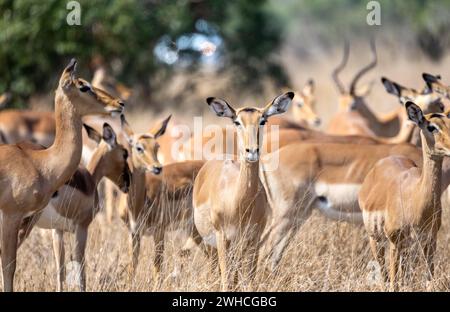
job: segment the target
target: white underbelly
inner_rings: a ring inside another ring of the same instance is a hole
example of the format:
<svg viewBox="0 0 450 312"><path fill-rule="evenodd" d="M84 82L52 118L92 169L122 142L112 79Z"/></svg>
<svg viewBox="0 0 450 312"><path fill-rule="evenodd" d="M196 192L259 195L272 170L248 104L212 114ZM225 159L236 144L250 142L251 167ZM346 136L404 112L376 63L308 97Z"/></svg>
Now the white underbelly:
<svg viewBox="0 0 450 312"><path fill-rule="evenodd" d="M316 196L322 200L330 207L337 210L337 209L350 212L351 211L359 211L358 200L358 194L362 184L347 183L331 184L321 182L315 183L315 192Z"/></svg>
<svg viewBox="0 0 450 312"><path fill-rule="evenodd" d="M56 229L71 232L75 232L75 226L73 221L60 215L55 209L53 205L50 202L43 210L39 219L36 224L39 228L48 229Z"/></svg>

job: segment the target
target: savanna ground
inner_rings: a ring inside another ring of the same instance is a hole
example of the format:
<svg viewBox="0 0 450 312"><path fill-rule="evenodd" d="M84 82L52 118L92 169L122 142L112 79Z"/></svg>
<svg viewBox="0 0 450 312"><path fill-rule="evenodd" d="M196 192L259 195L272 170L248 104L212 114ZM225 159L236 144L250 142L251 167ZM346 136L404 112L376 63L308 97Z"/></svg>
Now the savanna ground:
<svg viewBox="0 0 450 312"><path fill-rule="evenodd" d="M239 284L239 290L272 291L377 291L385 289L373 281L373 267L370 263L373 259L369 248L368 239L363 227L328 220L317 211L312 216L294 237L286 251L276 275L269 275L261 270L257 275L258 287L249 289L247 284ZM148 237L143 238L139 267L135 278L130 281L126 270L130 260L128 245L129 234L125 224L117 218L112 224L105 224L100 213L90 227L87 249L87 289L92 291L220 291L218 270L211 270L212 263L198 249L189 258L180 258L177 253L184 242L183 236L173 233L166 237L165 263L162 275L165 279L160 286L155 286L152 277L151 263L154 253L153 241ZM450 63L449 57L439 64L427 62L425 58L406 51L379 48L379 64L366 81L375 80L373 91L367 100L371 108L380 113L396 108L399 102L392 96L387 94L379 81L382 74L406 86L419 88L423 86L421 72L442 73L447 84L450 78L446 76ZM191 116L203 114L208 122L217 122L209 111L204 110L206 106L203 99L207 96L222 96L237 106L253 104L261 106L279 92L270 88L263 95L247 94L233 94L231 90L221 90L219 81L206 75L197 77L200 87L192 98L190 106L184 106L182 112L176 102L159 103L165 107L157 116L149 111L135 111L129 113L128 118L136 130L145 131L158 118L173 112L175 120L191 124ZM50 232L34 229L30 237L19 250L15 289L19 291L52 291L56 289L55 269ZM340 58L341 51L337 50L333 57L315 55L305 64L289 51L283 51L282 57L293 83L298 89L310 76L316 80L317 110L324 119L324 125L337 109L336 93L330 77L330 72ZM416 291L429 290L450 291L450 211L443 210L443 224L438 237L438 248L435 260L436 270L434 282L428 288L425 282L423 260L414 270L417 276L400 287L400 291ZM370 60L367 43L363 42L352 48L349 67L343 71L343 80L348 82L356 70ZM70 247L73 243L72 235L65 233L66 241L66 263L69 273ZM166 87L167 92L176 92L177 84L183 85L186 78L180 77ZM176 267L178 275L170 275Z"/></svg>
<svg viewBox="0 0 450 312"><path fill-rule="evenodd" d="M238 290L249 291L375 291L386 290L374 279L375 273L367 237L363 228L359 226L327 220L316 211L289 245L281 262L279 271L275 274L269 274L260 270L257 274L257 288L251 288L244 282L239 284ZM184 241L183 236L173 232L166 236L166 248L163 272L164 279L161 285L155 286L152 276L151 264L154 248L152 239L148 236L143 239L139 266L135 278L130 281L127 269L130 260L128 245L128 232L123 222L117 219L111 225L103 224L100 215L91 226L88 240L86 268L88 291L220 291L220 280L217 268L212 271L213 263L198 249L187 258L180 257L178 253ZM55 277L55 267L51 245L51 231L36 229L20 249L16 278L16 291L52 291L56 290ZM430 289L425 282L423 260L419 261L420 265L414 268L416 277L408 278L405 284L400 287L400 291L421 291L425 290L444 291L450 290L450 266L449 257L450 235L448 214L446 211L438 243L435 278ZM74 244L71 235L66 234L66 257L67 273L70 273L70 246ZM69 286L69 290L77 289Z"/></svg>

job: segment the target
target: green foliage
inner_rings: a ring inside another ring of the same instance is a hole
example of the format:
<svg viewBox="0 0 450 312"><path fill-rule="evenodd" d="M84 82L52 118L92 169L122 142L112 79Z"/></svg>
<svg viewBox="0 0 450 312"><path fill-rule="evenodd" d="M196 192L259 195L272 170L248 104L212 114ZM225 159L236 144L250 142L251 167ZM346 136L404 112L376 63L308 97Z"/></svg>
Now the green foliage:
<svg viewBox="0 0 450 312"><path fill-rule="evenodd" d="M265 77L270 77L280 85L287 85L287 79L277 57L287 30L296 35L298 46L306 46L307 38L315 38L333 44L342 42L342 38L357 35L365 36L375 31L391 32L401 28L413 34L417 44L432 59L439 60L450 46L450 0L379 0L382 10L382 26L370 27L366 22L368 0L342 0L338 1L322 0L211 0L207 1L173 0L81 0L81 26L69 26L66 21L68 0L0 0L0 89L0 93L9 90L18 99L24 100L33 93L45 93L54 88L59 71L71 56L79 59L82 69L87 70L98 55L113 68L115 77L131 86L140 82L147 90L150 76L170 79L171 74L179 70L195 71L203 60L200 51L188 47L179 48L177 41L181 36L203 32L195 27L198 20L204 20L212 27L206 35L213 35L221 39L216 55L220 56L215 64L219 70L229 70L235 77L232 81L236 87L259 88ZM186 62L165 63L155 57L154 50L163 38L180 57L190 61ZM81 73L88 78L92 72Z"/></svg>
<svg viewBox="0 0 450 312"><path fill-rule="evenodd" d="M224 67L233 66L238 69L236 75L246 82L257 84L261 76L277 72L279 78L284 79L282 71L275 61L265 62L280 42L281 29L267 11L265 1L261 0L250 2L242 0L236 1L200 1L176 0L154 1L124 0L79 0L81 7L81 26L69 26L65 19L70 11L66 9L67 1L61 0L0 0L0 67L2 71L0 78L0 93L8 89L17 97L24 99L36 92L46 92L54 87L59 70L69 58L76 57L85 69L95 56L100 56L113 67L120 80L130 84L141 83L145 85L150 75L162 70L169 75L177 68L158 61L154 56L153 49L160 39L164 36L175 42L180 35L195 32L195 22L201 18L215 25L223 41ZM191 53L194 60L192 67L198 65L199 53ZM189 53L194 51L177 51Z"/></svg>

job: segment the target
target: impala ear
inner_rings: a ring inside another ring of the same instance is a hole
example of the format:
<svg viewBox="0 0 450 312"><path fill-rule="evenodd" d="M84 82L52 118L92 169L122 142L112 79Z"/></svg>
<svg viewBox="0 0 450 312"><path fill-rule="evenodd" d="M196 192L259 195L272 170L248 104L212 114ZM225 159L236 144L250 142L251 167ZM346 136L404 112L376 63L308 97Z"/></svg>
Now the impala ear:
<svg viewBox="0 0 450 312"><path fill-rule="evenodd" d="M170 115L158 125L155 126L150 132L153 136L155 139L161 136L165 133L167 126L172 116L173 115Z"/></svg>
<svg viewBox="0 0 450 312"><path fill-rule="evenodd" d="M111 147L115 147L117 144L116 134L113 129L108 123L104 123L103 128L103 140Z"/></svg>
<svg viewBox="0 0 450 312"><path fill-rule="evenodd" d="M123 131L123 133L128 143L131 145L133 144L133 139L134 133L130 126L126 120L126 119L123 113L120 116L121 123L121 127Z"/></svg>
<svg viewBox="0 0 450 312"><path fill-rule="evenodd" d="M64 70L60 78L60 79L59 83L62 88L67 89L73 82L74 75L76 70L77 61L73 58L71 60Z"/></svg>
<svg viewBox="0 0 450 312"><path fill-rule="evenodd" d="M315 84L313 79L309 79L308 81L303 88L302 93L303 95L308 96L312 96L314 93L315 88Z"/></svg>
<svg viewBox="0 0 450 312"><path fill-rule="evenodd" d="M83 124L84 127L87 133L89 138L96 142L97 144L101 142L102 137L95 129L85 124Z"/></svg>
<svg viewBox="0 0 450 312"><path fill-rule="evenodd" d="M277 97L269 104L264 108L264 117L268 117L286 112L294 97L294 92L287 92Z"/></svg>
<svg viewBox="0 0 450 312"><path fill-rule="evenodd" d="M1 95L0 96L0 109L1 109L7 105L11 98L11 94L8 92L7 92Z"/></svg>
<svg viewBox="0 0 450 312"><path fill-rule="evenodd" d="M448 98L450 98L449 93L449 88L442 84L441 80L440 82L441 76L439 75L433 76L433 75L425 73L424 72L422 76L426 83L428 88L433 91L438 93Z"/></svg>
<svg viewBox="0 0 450 312"><path fill-rule="evenodd" d="M384 86L387 93L394 95L398 97L401 97L401 95L403 87L396 83L392 81L385 77L382 77L381 80Z"/></svg>
<svg viewBox="0 0 450 312"><path fill-rule="evenodd" d="M237 118L236 117L236 113L234 109L224 100L219 98L211 97L205 99L209 106L217 116L222 117L227 117L233 119Z"/></svg>
<svg viewBox="0 0 450 312"><path fill-rule="evenodd" d="M422 128L428 124L428 122L425 118L423 113L420 107L409 100L405 105L405 106L409 120L413 122L421 128Z"/></svg>

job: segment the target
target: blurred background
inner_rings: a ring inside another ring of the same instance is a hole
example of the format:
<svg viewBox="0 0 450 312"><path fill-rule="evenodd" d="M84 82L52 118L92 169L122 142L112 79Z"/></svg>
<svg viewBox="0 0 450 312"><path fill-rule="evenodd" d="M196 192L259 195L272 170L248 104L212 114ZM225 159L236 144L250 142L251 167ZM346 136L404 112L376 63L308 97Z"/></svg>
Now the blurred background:
<svg viewBox="0 0 450 312"><path fill-rule="evenodd" d="M240 0L79 0L81 11L81 25L68 25L66 18L70 11L65 7L69 1L57 0L0 0L0 94L7 91L12 95L8 107L52 110L52 91L56 88L59 72L72 56L79 60L79 75L90 80L97 68L104 67L111 76L132 90L126 109L133 112L145 111L157 115L167 111L184 116L200 115L205 109L204 98L208 96L221 96L238 106L243 104L261 106L286 87L297 90L310 78L316 80L318 111L326 118L337 110L337 93L329 74L340 61L345 39L351 42L350 62L342 75L347 84L359 68L371 61L369 42L371 37L376 38L380 65L365 79L376 81L368 103L381 111L389 111L396 102L394 98L386 94L379 80L384 75L405 85L418 88L422 86L420 75L424 71L442 75L445 82L450 63L448 55L450 44L450 0L380 0L381 12L381 26L369 26L366 20L368 12L366 0L256 0L252 1Z"/></svg>

